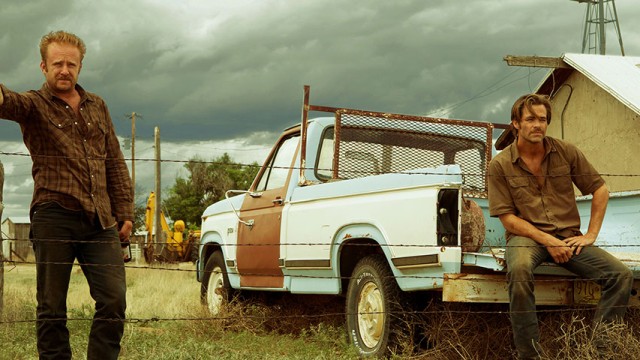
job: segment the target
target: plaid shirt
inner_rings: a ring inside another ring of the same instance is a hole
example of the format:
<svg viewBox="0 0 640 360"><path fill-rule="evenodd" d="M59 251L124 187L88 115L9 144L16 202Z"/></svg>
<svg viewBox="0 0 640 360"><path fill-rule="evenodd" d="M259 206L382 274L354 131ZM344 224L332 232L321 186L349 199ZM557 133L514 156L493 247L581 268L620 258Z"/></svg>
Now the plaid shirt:
<svg viewBox="0 0 640 360"><path fill-rule="evenodd" d="M64 101L53 95L45 83L40 90L16 93L0 85L4 101L0 101L0 118L16 121L20 125L24 142L30 153L33 161L32 172L34 183L34 191L31 207L46 202L55 202L70 210L84 211L89 219L94 220L96 213L103 228L115 226L116 221L133 220L133 207L131 181L113 126L106 104L101 98L75 85L81 97L79 108L80 116L76 116L74 110Z"/></svg>

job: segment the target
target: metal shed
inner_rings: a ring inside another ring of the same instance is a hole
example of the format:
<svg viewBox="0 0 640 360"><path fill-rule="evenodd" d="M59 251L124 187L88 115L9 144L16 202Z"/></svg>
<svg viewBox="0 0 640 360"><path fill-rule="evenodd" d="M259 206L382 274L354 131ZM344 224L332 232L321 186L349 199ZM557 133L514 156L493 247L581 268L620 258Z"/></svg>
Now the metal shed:
<svg viewBox="0 0 640 360"><path fill-rule="evenodd" d="M29 240L30 222L29 217L8 217L2 223L1 228L4 241L2 243L4 256L7 260L14 261L26 261L27 259L34 258L33 251Z"/></svg>

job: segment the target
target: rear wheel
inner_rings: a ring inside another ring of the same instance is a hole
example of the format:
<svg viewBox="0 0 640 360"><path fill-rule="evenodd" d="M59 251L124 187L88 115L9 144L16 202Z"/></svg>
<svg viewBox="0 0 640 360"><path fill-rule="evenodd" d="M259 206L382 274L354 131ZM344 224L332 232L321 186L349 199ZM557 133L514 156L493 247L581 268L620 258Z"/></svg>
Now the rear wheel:
<svg viewBox="0 0 640 360"><path fill-rule="evenodd" d="M217 315L223 306L231 300L232 289L230 286L222 252L218 250L209 257L206 263L201 288L201 300L203 304L207 306L212 315Z"/></svg>
<svg viewBox="0 0 640 360"><path fill-rule="evenodd" d="M347 328L351 342L355 345L363 356L385 356L397 345L401 322L402 302L403 295L396 282L384 256L380 255L373 255L363 258L356 266L349 283L346 300Z"/></svg>

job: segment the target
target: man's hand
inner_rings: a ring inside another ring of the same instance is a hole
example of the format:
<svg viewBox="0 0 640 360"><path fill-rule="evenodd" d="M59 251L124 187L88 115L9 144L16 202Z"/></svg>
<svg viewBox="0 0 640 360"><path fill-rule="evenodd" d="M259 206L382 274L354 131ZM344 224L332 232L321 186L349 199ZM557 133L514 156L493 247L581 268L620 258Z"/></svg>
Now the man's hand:
<svg viewBox="0 0 640 360"><path fill-rule="evenodd" d="M565 263L569 261L573 255L574 248L573 248L565 242L559 239L553 238L553 240L545 246L547 250L552 257L555 263Z"/></svg>
<svg viewBox="0 0 640 360"><path fill-rule="evenodd" d="M129 240L132 230L133 225L131 221L124 221L121 226L119 230L119 237L121 242L125 242Z"/></svg>
<svg viewBox="0 0 640 360"><path fill-rule="evenodd" d="M579 255L583 247L592 245L596 240L596 236L590 235L589 233L579 236L570 237L565 239L564 242L574 250L575 250L575 255Z"/></svg>
<svg viewBox="0 0 640 360"><path fill-rule="evenodd" d="M548 252L556 263L565 263L569 261L573 255L573 248L563 241L547 233L541 231L527 221L520 218L513 214L504 214L499 216L500 220L505 228L512 233L521 236L531 238L539 244L545 246Z"/></svg>

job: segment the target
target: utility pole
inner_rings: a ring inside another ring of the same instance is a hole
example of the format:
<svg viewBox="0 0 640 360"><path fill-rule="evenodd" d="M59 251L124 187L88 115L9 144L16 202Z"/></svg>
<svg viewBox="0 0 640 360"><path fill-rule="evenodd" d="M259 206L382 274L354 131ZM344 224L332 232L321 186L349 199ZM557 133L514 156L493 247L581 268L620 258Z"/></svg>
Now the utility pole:
<svg viewBox="0 0 640 360"><path fill-rule="evenodd" d="M160 139L160 131L158 127L155 127L154 131L155 147L155 160L156 164L155 171L155 216L154 259L156 254L161 255L165 243L164 234L162 227L161 210L161 162Z"/></svg>
<svg viewBox="0 0 640 360"><path fill-rule="evenodd" d="M617 34L620 47L621 55L625 55L615 2L614 0L572 0L581 3L587 4L583 36L582 53L590 53L606 55L606 37L605 26L612 22Z"/></svg>
<svg viewBox="0 0 640 360"><path fill-rule="evenodd" d="M132 112L130 116L127 117L132 121L131 132L131 169L132 191L132 197L134 200L134 211L135 209L135 185L136 181L135 172L135 139L136 133L135 135L136 130L135 125L136 117L142 118L141 116L135 112Z"/></svg>
<svg viewBox="0 0 640 360"><path fill-rule="evenodd" d="M132 111L131 118L132 122L131 135L131 167L132 189L132 196L134 200L134 204L135 202L135 127L136 113Z"/></svg>
<svg viewBox="0 0 640 360"><path fill-rule="evenodd" d="M4 295L4 265L3 244L3 240L2 233L0 230L0 317L3 313L4 309L4 301L3 303ZM4 205L3 204L3 195L4 175L4 171L3 166L1 161L0 164L0 219L2 218L2 214Z"/></svg>

